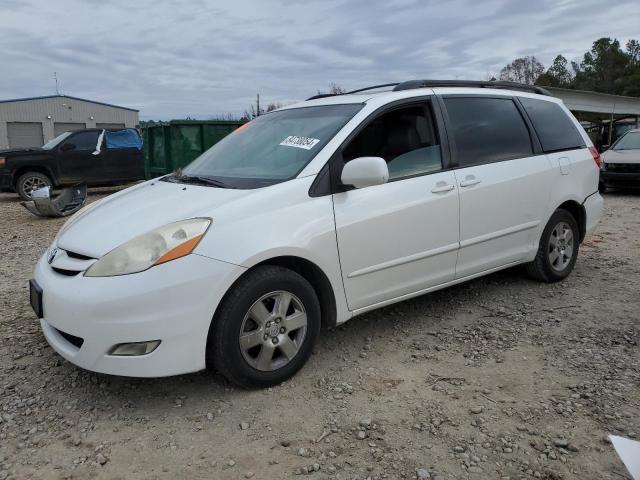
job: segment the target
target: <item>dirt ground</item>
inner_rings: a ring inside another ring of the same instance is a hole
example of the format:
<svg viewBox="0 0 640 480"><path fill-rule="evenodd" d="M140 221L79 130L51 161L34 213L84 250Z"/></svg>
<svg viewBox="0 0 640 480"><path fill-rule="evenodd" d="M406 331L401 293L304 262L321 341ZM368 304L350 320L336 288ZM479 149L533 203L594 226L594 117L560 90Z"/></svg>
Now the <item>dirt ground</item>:
<svg viewBox="0 0 640 480"><path fill-rule="evenodd" d="M638 439L640 431L640 193L613 193L605 196L606 213L595 234L582 245L575 272L561 284L547 285L528 280L520 269L512 269L363 315L332 331L324 332L307 366L291 381L263 392L232 389L221 377L207 372L161 379L132 379L95 374L78 369L58 356L46 343L28 301L27 282L37 261L63 222L36 218L21 207L14 195L0 194L0 479L164 479L187 478L228 479L281 479L302 475L338 479L533 479L629 479L606 437L615 434Z"/></svg>

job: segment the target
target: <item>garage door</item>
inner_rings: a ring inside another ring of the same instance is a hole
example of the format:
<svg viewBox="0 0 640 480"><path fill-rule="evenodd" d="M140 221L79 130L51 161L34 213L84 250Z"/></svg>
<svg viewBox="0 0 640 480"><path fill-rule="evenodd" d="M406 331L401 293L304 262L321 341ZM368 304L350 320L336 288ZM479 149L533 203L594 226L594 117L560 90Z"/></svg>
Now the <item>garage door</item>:
<svg viewBox="0 0 640 480"><path fill-rule="evenodd" d="M106 129L123 129L125 128L125 124L121 123L97 123L95 128Z"/></svg>
<svg viewBox="0 0 640 480"><path fill-rule="evenodd" d="M56 122L54 125L54 136L57 136L67 131L82 129L86 128L86 123L60 123Z"/></svg>
<svg viewBox="0 0 640 480"><path fill-rule="evenodd" d="M9 147L13 148L32 147L39 147L44 145L42 123L30 122L7 122L7 129Z"/></svg>

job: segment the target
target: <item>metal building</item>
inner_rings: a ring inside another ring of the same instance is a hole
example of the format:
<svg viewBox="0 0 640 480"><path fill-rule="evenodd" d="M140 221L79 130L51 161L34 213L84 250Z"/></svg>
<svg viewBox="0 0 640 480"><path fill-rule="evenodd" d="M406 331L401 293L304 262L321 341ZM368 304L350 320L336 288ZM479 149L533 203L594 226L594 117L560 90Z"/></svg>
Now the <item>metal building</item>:
<svg viewBox="0 0 640 480"><path fill-rule="evenodd" d="M0 100L0 149L18 147L39 147L61 133L70 130L86 128L125 128L135 127L139 121L139 110L63 95L48 96L6 100Z"/></svg>

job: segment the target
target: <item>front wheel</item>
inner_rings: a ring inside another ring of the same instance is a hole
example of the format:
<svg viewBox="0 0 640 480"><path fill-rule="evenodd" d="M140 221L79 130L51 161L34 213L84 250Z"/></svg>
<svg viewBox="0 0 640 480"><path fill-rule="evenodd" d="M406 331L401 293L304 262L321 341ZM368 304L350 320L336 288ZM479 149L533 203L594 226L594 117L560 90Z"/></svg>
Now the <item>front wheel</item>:
<svg viewBox="0 0 640 480"><path fill-rule="evenodd" d="M52 181L48 176L42 173L34 171L30 171L21 175L16 182L16 191L23 200L30 200L32 192L41 188L52 186Z"/></svg>
<svg viewBox="0 0 640 480"><path fill-rule="evenodd" d="M277 266L260 266L251 271L239 280L222 302L210 328L207 349L208 364L212 365L229 380L243 387L269 387L280 383L294 375L309 358L320 331L320 305L314 289L305 278L293 271Z"/></svg>
<svg viewBox="0 0 640 480"><path fill-rule="evenodd" d="M527 271L534 279L548 283L560 281L568 276L573 269L577 258L579 247L579 229L576 221L572 214L563 209L558 209L551 217L545 228L541 237L538 250L535 259L526 265Z"/></svg>

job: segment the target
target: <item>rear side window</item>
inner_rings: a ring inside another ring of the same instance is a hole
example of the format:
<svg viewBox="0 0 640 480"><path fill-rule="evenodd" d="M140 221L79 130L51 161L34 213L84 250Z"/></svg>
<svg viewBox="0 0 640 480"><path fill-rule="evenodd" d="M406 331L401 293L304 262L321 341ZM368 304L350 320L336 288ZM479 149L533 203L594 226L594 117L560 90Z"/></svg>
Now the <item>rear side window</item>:
<svg viewBox="0 0 640 480"><path fill-rule="evenodd" d="M518 109L511 98L453 97L443 99L453 128L453 134L456 143L458 163L461 167L479 164L525 157L533 155L531 140L528 129Z"/></svg>
<svg viewBox="0 0 640 480"><path fill-rule="evenodd" d="M565 111L556 103L542 100L521 97L520 100L532 123L541 143L542 147L545 152L549 152L579 148L582 148L586 146L584 141L571 119L567 115Z"/></svg>

